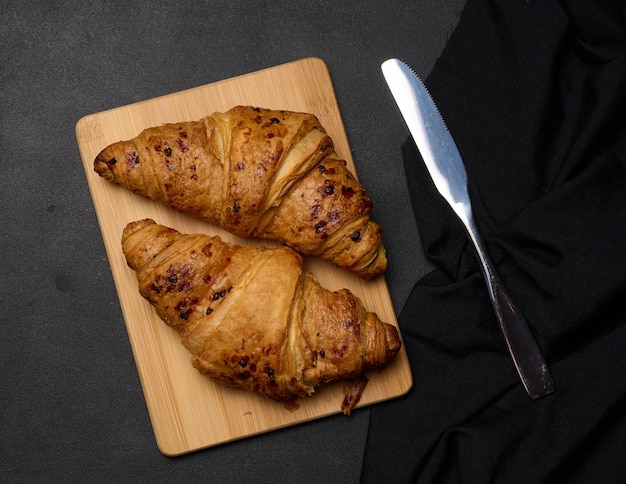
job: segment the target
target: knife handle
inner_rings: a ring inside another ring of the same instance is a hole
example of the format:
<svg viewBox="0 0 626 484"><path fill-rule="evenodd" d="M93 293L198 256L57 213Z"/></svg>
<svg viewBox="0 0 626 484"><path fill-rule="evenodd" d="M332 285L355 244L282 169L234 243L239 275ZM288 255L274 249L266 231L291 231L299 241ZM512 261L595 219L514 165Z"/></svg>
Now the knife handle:
<svg viewBox="0 0 626 484"><path fill-rule="evenodd" d="M477 231L470 230L468 234L474 244L488 288L490 299L508 350L514 365L529 397L533 400L546 396L555 390L555 385L542 353L533 335L523 314L514 302L497 272L494 265L485 250Z"/></svg>
<svg viewBox="0 0 626 484"><path fill-rule="evenodd" d="M534 400L552 393L555 388L554 382L541 351L535 339L521 310L517 307L497 274L493 272L490 277L490 292L493 307L506 343L508 350L522 382L530 398Z"/></svg>

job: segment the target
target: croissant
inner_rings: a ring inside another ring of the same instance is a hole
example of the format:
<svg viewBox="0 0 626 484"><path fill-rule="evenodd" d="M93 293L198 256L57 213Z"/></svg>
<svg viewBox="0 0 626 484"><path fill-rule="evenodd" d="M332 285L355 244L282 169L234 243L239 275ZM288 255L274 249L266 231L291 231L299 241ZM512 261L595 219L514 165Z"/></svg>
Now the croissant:
<svg viewBox="0 0 626 484"><path fill-rule="evenodd" d="M314 115L301 113L237 106L225 113L215 113L198 121L164 125L147 129L131 140L114 143L100 152L94 161L94 169L100 176L133 192L166 204L178 211L190 214L220 226L241 237L254 237L278 241L305 255L316 255L341 267L351 269L363 278L371 278L383 272L387 266L381 227L369 219L373 201L334 150L332 141Z"/></svg>
<svg viewBox="0 0 626 484"><path fill-rule="evenodd" d="M364 370L383 367L393 360L401 345L398 332L394 326L381 322L375 313L366 311L360 300L347 289L332 292L321 287L312 274L304 269L302 256L288 247L239 246L226 243L218 236L184 234L146 219L128 224L122 233L122 247L129 267L136 271L140 294L152 304L161 319L180 334L182 343L190 353L191 364L203 374L226 386L237 387L281 401L312 395L317 387L335 380L346 380L341 408L347 415L356 404L367 381Z"/></svg>

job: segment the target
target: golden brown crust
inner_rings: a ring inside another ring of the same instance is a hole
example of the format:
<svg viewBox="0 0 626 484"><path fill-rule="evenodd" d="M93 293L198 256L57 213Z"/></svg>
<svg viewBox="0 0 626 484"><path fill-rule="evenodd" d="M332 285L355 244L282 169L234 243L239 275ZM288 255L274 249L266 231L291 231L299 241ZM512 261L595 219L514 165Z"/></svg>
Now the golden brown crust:
<svg viewBox="0 0 626 484"><path fill-rule="evenodd" d="M157 314L181 335L182 342L189 351L192 364L202 373L224 385L237 386L279 401L312 394L316 387L332 381L359 378L367 369L383 367L393 360L401 345L396 328L381 321L374 313L366 311L359 299L346 289L333 292L323 289L310 273L304 270L302 257L288 247L268 248L252 246L244 247L226 244L218 237L197 234L185 235L147 219L128 224L123 233L122 247L129 266L136 271L140 293L155 306ZM351 395L349 400L357 400L359 395Z"/></svg>
<svg viewBox="0 0 626 484"><path fill-rule="evenodd" d="M351 380L347 380L344 384L344 398L341 405L342 412L346 415L350 415L352 410L359 402L361 396L368 381L367 377L361 376Z"/></svg>
<svg viewBox="0 0 626 484"><path fill-rule="evenodd" d="M94 170L108 181L119 184L133 192L166 204L178 211L187 213L221 226L238 236L264 238L278 241L304 254L320 256L365 278L375 277L387 268L381 227L370 220L372 201L363 187L347 168L345 160L339 159L328 136L316 117L310 114L237 106L225 113L215 113L198 121L164 125L147 129L131 140L114 143L100 152L94 163Z"/></svg>

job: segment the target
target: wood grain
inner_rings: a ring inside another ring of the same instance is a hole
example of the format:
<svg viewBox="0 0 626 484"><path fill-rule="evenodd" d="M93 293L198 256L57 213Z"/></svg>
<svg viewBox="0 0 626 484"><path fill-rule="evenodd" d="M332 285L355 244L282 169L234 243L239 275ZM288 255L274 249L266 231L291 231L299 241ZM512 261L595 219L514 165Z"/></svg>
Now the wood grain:
<svg viewBox="0 0 626 484"><path fill-rule="evenodd" d="M119 140L132 138L145 128L169 122L196 120L215 111L225 111L237 104L315 113L333 140L338 154L346 159L351 170L356 174L354 163L328 71L324 62L316 57L301 60L211 84L86 116L76 124L76 137L108 256L133 352L158 446L162 453L173 456L341 412L342 382L319 389L313 397L298 399L298 409L287 409L283 404L240 390L221 387L191 368L187 353L175 332L160 321L150 305L139 295L135 273L127 266L121 250L120 236L127 223L148 217L180 231L220 235L225 241L242 244L269 242L239 239L220 228L175 212L166 207L135 195L100 178L93 170L93 160L105 146ZM308 259L307 264L323 286L333 290L347 287L357 295L368 309L376 312L381 319L397 326L397 321L384 276L372 281L364 281L352 274L317 259ZM400 396L408 391L413 382L404 347L391 365L383 371L368 373L370 381L358 406L367 405Z"/></svg>

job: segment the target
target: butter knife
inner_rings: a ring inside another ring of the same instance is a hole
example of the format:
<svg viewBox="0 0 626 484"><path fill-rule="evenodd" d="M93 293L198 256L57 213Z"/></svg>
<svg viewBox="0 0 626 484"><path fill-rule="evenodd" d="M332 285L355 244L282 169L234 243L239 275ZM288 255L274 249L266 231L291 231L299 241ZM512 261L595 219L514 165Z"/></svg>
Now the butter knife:
<svg viewBox="0 0 626 484"><path fill-rule="evenodd" d="M386 81L414 140L437 189L463 224L469 239L473 244L487 285L489 296L510 356L528 396L534 400L553 393L555 385L544 358L522 312L511 298L486 250L474 219L467 184L467 174L459 151L434 101L421 80L408 65L397 59L388 59L381 66Z"/></svg>

